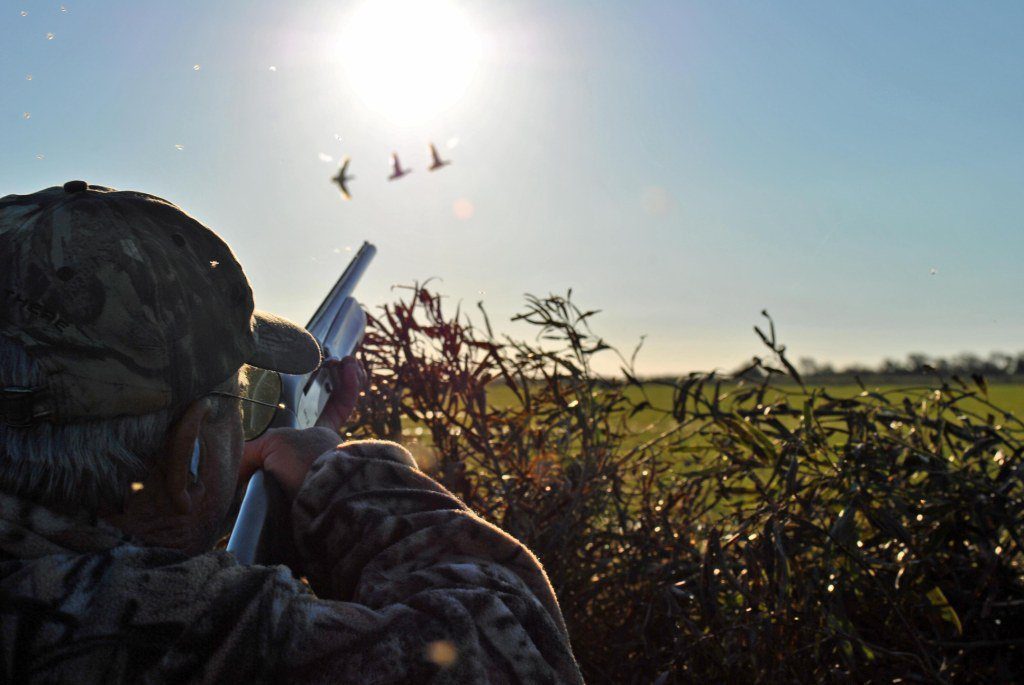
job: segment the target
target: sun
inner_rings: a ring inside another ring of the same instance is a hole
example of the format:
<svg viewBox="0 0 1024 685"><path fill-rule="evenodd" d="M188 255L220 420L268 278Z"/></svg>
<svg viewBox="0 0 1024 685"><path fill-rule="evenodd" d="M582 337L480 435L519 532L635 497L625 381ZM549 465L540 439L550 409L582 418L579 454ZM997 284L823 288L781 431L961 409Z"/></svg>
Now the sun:
<svg viewBox="0 0 1024 685"><path fill-rule="evenodd" d="M478 69L481 57L481 38L462 12L447 0L367 0L348 16L342 35L342 56L347 76L356 94L367 106L395 122L410 124L428 120L456 105L464 96Z"/></svg>

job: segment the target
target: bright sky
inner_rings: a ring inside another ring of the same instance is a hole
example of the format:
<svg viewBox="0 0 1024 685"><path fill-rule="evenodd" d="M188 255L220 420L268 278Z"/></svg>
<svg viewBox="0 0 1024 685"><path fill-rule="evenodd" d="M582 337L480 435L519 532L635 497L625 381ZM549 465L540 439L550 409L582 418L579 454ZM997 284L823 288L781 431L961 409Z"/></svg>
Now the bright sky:
<svg viewBox="0 0 1024 685"><path fill-rule="evenodd" d="M206 222L233 246L254 285L258 306L305 322L362 239L381 250L358 294L371 307L391 299L390 285L438 276L440 289L469 306L482 298L497 323L518 310L523 294L574 291L581 306L603 309L594 326L625 349L647 334L639 368L646 373L732 367L761 351L750 328L767 307L792 353L845 364L920 351L935 354L1024 349L1024 40L1024 4L1017 2L651 2L392 0L380 2L232 0L67 0L3 0L0 9L0 194L29 192L72 179L160 194ZM353 201L345 203L329 180L343 156L351 156ZM415 172L397 182L386 181L392 150ZM436 173L425 171L430 141L453 163Z"/></svg>

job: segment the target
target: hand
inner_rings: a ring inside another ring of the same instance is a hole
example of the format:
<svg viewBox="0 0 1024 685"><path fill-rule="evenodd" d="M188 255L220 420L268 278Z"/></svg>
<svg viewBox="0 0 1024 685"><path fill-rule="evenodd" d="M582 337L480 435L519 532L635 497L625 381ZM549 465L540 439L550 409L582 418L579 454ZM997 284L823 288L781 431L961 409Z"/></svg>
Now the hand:
<svg viewBox="0 0 1024 685"><path fill-rule="evenodd" d="M329 385L332 389L330 397L316 424L339 432L347 423L366 384L366 374L361 364L354 358L350 356L341 360L330 358L324 360L322 367L329 375Z"/></svg>
<svg viewBox="0 0 1024 685"><path fill-rule="evenodd" d="M339 432L346 424L353 411L366 380L366 375L361 366L352 356L341 360L331 358L324 361L323 368L329 375L329 381L332 391L316 427L303 430L279 428L269 430L260 437L245 443L239 470L239 483L243 484L258 470L263 470L271 474L282 486L289 498L293 499L300 488L313 462L322 454L336 447L339 443Z"/></svg>
<svg viewBox="0 0 1024 685"><path fill-rule="evenodd" d="M271 474L281 486L290 500L295 498L313 463L321 455L337 447L340 441L337 432L323 427L315 427L307 429L273 428L267 431L257 439L245 443L242 459L239 468L239 484L244 483L259 469Z"/></svg>

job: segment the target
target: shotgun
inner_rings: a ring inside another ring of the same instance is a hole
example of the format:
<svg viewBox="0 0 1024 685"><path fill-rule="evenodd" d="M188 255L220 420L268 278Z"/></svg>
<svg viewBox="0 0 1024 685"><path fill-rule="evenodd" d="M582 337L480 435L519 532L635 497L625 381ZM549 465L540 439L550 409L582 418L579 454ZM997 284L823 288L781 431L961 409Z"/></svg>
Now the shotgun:
<svg viewBox="0 0 1024 685"><path fill-rule="evenodd" d="M321 345L324 357L342 358L353 353L362 341L367 319L365 311L352 295L353 291L375 255L377 248L365 241L361 247L305 327ZM278 485L261 471L253 476L248 485L227 545L227 551L232 552L241 564L269 563L268 557L277 543L272 527L265 524L282 514L283 498ZM276 427L307 428L314 426L321 415L333 390L328 373L322 368L305 375L281 374L282 384L280 404L285 411L277 411L272 425Z"/></svg>

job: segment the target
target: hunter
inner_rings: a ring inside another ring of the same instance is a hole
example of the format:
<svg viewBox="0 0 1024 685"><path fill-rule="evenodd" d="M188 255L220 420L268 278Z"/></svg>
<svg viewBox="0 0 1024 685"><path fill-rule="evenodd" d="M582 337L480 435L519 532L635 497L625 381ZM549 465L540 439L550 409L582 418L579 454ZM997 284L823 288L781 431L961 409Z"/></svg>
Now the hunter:
<svg viewBox="0 0 1024 685"><path fill-rule="evenodd" d="M484 521L421 470L403 446L383 441L339 442L337 431L273 429L246 443L243 431L248 368L305 374L321 364L321 350L304 328L254 309L251 286L231 250L216 234L172 204L154 196L73 182L27 195L7 195L0 207L0 683L83 682L582 683L555 595L538 561L521 543ZM238 488L259 468L275 477L291 501L290 532L295 558L288 566L242 566L227 552L214 549L229 527ZM332 399L346 416L354 406L363 376L358 364L349 358L335 367L339 382Z"/></svg>

